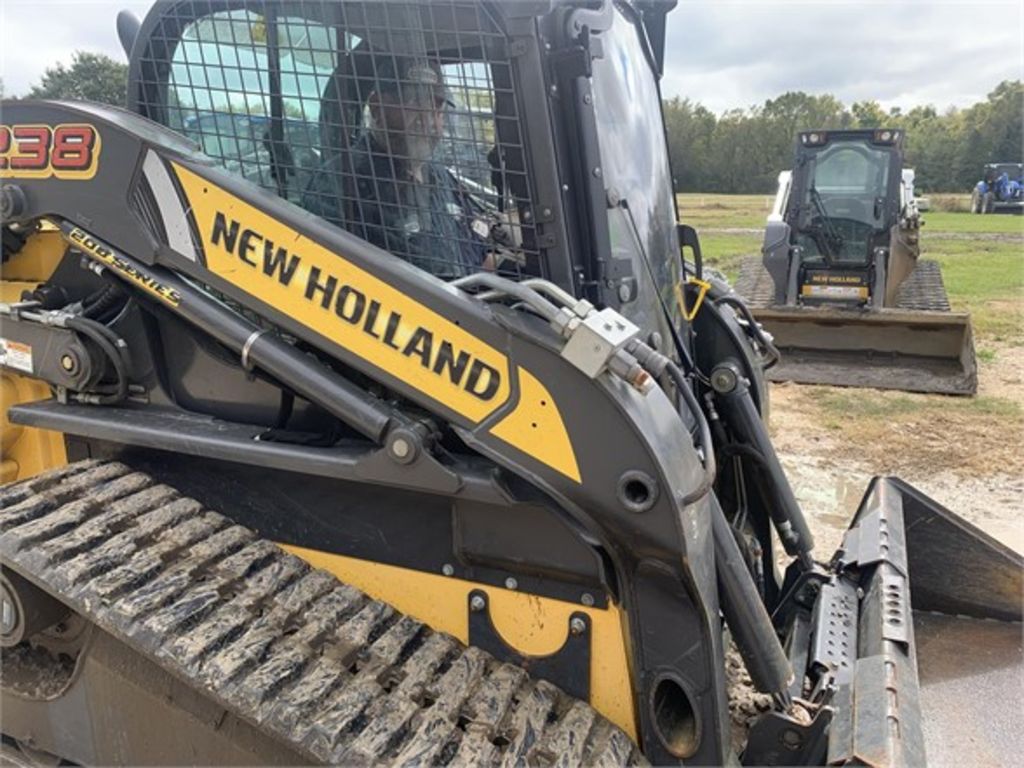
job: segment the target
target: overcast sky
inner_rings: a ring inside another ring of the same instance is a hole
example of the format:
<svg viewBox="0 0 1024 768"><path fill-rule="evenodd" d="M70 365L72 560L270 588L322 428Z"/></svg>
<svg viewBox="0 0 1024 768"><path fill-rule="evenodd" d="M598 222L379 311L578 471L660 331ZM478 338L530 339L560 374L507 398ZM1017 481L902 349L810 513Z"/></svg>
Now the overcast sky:
<svg viewBox="0 0 1024 768"><path fill-rule="evenodd" d="M973 2L944 2L940 0L860 0L856 2L829 0L682 0L670 15L663 94L689 97L716 112L755 105L789 90L834 94L846 103L873 98L885 107L933 104L941 109L951 105L964 106L982 99L1002 79L1024 79L1024 0L977 0ZM141 17L151 5L150 1L102 2L98 0L0 0L0 73L7 93L22 94L37 81L45 69L58 61L67 62L73 49L100 51L124 61L115 30L116 12L127 7Z"/></svg>

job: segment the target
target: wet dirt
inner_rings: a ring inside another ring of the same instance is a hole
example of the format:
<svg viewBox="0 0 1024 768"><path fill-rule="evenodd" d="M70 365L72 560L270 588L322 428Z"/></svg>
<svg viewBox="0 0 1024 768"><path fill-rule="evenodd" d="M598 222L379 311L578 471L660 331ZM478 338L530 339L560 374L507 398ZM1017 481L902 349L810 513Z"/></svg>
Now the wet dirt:
<svg viewBox="0 0 1024 768"><path fill-rule="evenodd" d="M1016 551L1024 554L1024 447L1024 346L994 345L994 360L979 362L979 398L974 404L961 398L787 384L771 385L771 430L780 458L815 534L817 557L826 559L838 545L872 475L897 475ZM878 415L866 416L857 407L844 414L842 404L859 404L862 397Z"/></svg>
<svg viewBox="0 0 1024 768"><path fill-rule="evenodd" d="M729 706L732 743L737 748L746 742L748 730L759 716L772 708L771 696L758 692L755 688L743 661L735 645L731 641L726 650L726 680L729 693Z"/></svg>

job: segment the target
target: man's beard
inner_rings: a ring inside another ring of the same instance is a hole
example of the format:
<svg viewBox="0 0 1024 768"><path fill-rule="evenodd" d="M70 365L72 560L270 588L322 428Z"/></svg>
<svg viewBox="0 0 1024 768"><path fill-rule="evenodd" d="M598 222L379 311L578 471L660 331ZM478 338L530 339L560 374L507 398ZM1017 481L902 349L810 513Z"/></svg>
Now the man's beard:
<svg viewBox="0 0 1024 768"><path fill-rule="evenodd" d="M407 161L412 164L423 164L428 162L432 159L436 145L436 141L427 136L415 135L407 135L404 142L405 146L405 157Z"/></svg>

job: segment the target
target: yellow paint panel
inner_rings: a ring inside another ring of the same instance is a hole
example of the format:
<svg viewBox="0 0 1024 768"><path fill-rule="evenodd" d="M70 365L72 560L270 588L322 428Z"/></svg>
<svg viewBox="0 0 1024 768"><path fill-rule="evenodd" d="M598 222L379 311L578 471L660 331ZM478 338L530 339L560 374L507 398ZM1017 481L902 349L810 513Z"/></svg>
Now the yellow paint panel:
<svg viewBox="0 0 1024 768"><path fill-rule="evenodd" d="M473 589L487 592L492 621L506 643L525 655L547 655L559 649L567 639L569 617L575 612L586 612L591 622L592 634L591 657L591 705L636 740L636 727L630 681L629 664L624 637L625 617L620 608L611 604L607 609L587 608L567 602L424 572L291 546L284 548L351 585L440 631L451 635L464 643L468 642L468 595Z"/></svg>
<svg viewBox="0 0 1024 768"><path fill-rule="evenodd" d="M827 298L831 295L835 295L839 298L847 298L853 294L847 293L849 286L828 284L818 284L812 285L806 284L801 287L801 296L823 298ZM855 295L861 299L867 299L869 296L868 288L863 286L857 286ZM829 288L836 288L843 292L829 293L829 292Z"/></svg>
<svg viewBox="0 0 1024 768"><path fill-rule="evenodd" d="M61 433L13 424L8 420L7 412L12 405L51 398L50 387L43 381L5 371L0 371L0 465L0 484L28 478L47 470L67 463L64 440ZM18 301L23 290L33 290L37 282L17 282L5 279L0 282L0 301L7 303ZM45 263L26 266L26 271L44 271ZM63 252L63 242L58 232L56 238L49 243L60 245L59 252ZM32 249L40 247L38 241ZM25 254L28 245L20 253ZM4 268L6 278L7 264Z"/></svg>
<svg viewBox="0 0 1024 768"><path fill-rule="evenodd" d="M519 368L520 396L515 410L491 428L491 433L513 446L552 467L576 482L582 481L571 441L556 403L544 385L526 369Z"/></svg>
<svg viewBox="0 0 1024 768"><path fill-rule="evenodd" d="M325 248L182 166L174 164L174 169L184 189L203 241L207 269L383 370L388 371L421 392L477 424L509 399L509 362L504 355L450 321L332 251ZM501 379L496 392L485 400L467 391L464 384L453 383L449 371L435 372L435 365L421 365L417 356L403 353L418 328L430 330L435 357L442 341L499 372ZM223 238L214 245L212 235L218 213L261 236L258 248L249 257L258 267L229 251ZM266 273L262 263L263 250L268 242L300 258L287 284L278 279L279 272ZM358 292L368 302L377 302L376 324L371 322L364 302L360 322L352 323L342 318L346 312L354 312L354 303L336 303L345 286ZM312 276L320 286L334 278L333 301L323 307L324 291L320 289L307 298ZM382 341L388 317L399 316L398 326L392 334L390 346Z"/></svg>
<svg viewBox="0 0 1024 768"><path fill-rule="evenodd" d="M8 409L13 405L47 399L51 396L50 388L44 382L4 371L0 375L0 452L2 459L0 466L0 484L29 478L48 470L67 463L64 439L61 433L13 424L7 418Z"/></svg>
<svg viewBox="0 0 1024 768"><path fill-rule="evenodd" d="M17 293L5 291L3 301L7 302L20 300L20 290L35 288L38 283L43 282L50 277L63 257L66 250L66 244L61 233L51 228L39 231L29 236L21 250L13 254L5 254L7 260L3 263L2 274L4 281L23 281L32 283L18 289Z"/></svg>

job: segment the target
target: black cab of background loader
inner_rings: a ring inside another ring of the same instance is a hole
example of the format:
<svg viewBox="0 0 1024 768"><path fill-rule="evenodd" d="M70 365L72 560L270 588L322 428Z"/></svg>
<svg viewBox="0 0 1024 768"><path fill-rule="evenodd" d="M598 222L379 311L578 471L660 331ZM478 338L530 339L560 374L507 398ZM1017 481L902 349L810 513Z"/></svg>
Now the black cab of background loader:
<svg viewBox="0 0 1024 768"><path fill-rule="evenodd" d="M776 205L779 210L767 223L763 252L764 265L775 283L775 302L780 305L801 305L892 306L897 286L914 269L918 253L916 238L917 218L911 201L902 200L903 131L895 129L806 131L797 135L793 169L780 185ZM903 230L898 237L893 234L896 228Z"/></svg>
<svg viewBox="0 0 1024 768"><path fill-rule="evenodd" d="M1021 574L951 514L894 478L874 481L840 550L828 563L815 560L812 535L766 432L763 366L778 355L741 300L724 284L702 280L697 236L678 223L658 93L669 4L658 2L260 2L165 0L140 25L120 24L131 51L129 113L90 104L5 102L4 226L23 241L5 267L4 337L39 352L29 371L8 354L5 373L52 385L56 398L9 407L10 422L64 434L68 458L117 459L131 469L77 466L68 487L14 486L0 521L0 554L9 568L168 670L216 706L294 749L298 760L393 762L414 746L441 763L485 750L492 760L544 760L629 762L637 755L626 733L652 763L774 763L919 763L924 745L911 607L1014 618ZM420 621L549 681L588 703L545 704L519 671L450 648L406 699L409 668L440 642L421 625L374 678L368 646L398 643L410 617L361 611L361 641L320 653L326 632L307 632L305 603L215 638L209 625L236 620L233 591L190 583L187 568L160 569L193 551L179 543L157 558L139 540L146 569L117 584L122 598L106 602L98 592L124 569L84 568L81 579L62 589L50 553L91 559L108 531L81 531L74 516L128 514L86 500L52 511L98 475L141 470ZM155 716L122 730L90 731L88 718L63 718L65 699L21 701L5 687L5 734L82 762L141 762ZM729 698L743 667L762 696L753 716ZM1003 578L953 584L957 564ZM306 673L340 660L330 686L315 687ZM723 621L743 660L727 665ZM60 128L57 154L31 151ZM52 249L56 270L42 269L42 246ZM183 697L152 696L152 712Z"/></svg>

